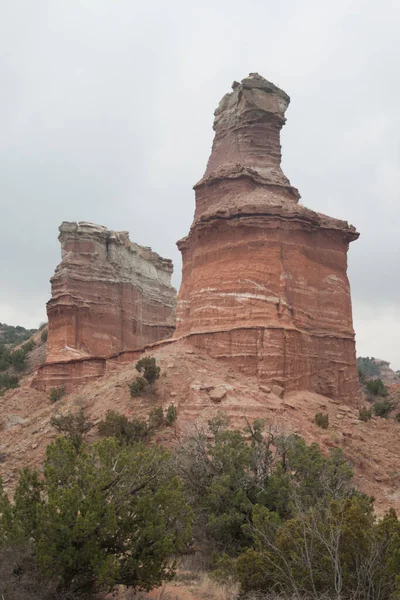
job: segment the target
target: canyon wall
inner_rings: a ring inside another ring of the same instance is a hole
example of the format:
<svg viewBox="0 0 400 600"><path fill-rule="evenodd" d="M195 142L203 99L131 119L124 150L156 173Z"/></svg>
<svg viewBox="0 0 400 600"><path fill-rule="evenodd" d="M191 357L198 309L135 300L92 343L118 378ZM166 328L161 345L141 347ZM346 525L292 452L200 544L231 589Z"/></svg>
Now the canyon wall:
<svg viewBox="0 0 400 600"><path fill-rule="evenodd" d="M214 357L227 359L239 369L266 382L280 385L287 390L306 389L328 396L350 401L359 395L349 280L346 273L348 244L360 235L347 222L331 218L308 209L298 203L300 195L281 171L280 131L285 121L285 112L290 100L287 94L257 74L251 74L240 83L235 82L231 93L225 95L215 113L215 138L205 174L195 186L196 206L194 220L188 236L178 242L183 261L183 277L178 299L176 337L189 336L194 344L207 350Z"/></svg>

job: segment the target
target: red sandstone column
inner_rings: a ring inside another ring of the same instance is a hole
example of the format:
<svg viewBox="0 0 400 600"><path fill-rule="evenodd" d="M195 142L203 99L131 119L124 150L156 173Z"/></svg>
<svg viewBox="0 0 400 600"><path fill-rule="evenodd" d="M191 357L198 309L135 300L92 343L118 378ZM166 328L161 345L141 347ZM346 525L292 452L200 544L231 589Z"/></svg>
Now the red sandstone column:
<svg viewBox="0 0 400 600"><path fill-rule="evenodd" d="M176 336L188 335L194 344L205 349L215 357L227 359L248 374L256 375L264 381L281 385L288 390L305 389L350 401L358 395L358 384L349 280L346 273L348 244L359 236L355 228L342 221L316 213L297 203L300 197L281 170L280 130L285 122L285 112L290 100L287 94L257 74L252 74L240 83L234 83L232 93L225 95L215 113L213 147L204 177L195 185L196 211L189 235L178 243L183 258L183 277L178 299Z"/></svg>

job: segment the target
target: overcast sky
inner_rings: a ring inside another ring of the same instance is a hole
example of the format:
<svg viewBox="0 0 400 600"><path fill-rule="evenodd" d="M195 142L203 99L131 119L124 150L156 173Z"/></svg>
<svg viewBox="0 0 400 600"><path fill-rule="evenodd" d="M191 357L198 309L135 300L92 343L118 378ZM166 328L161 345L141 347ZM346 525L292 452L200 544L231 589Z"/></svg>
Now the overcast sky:
<svg viewBox="0 0 400 600"><path fill-rule="evenodd" d="M0 322L35 327L45 320L45 304L50 294L49 279L60 259L58 227L63 220L86 220L119 230L129 230L131 239L173 259L175 267L174 284L179 287L181 264L175 241L187 234L194 211L193 184L202 177L212 144L213 111L232 84L254 70L284 89L292 98L282 136L284 172L301 192L303 205L355 224L362 235L348 253L358 354L390 359L393 367L400 370L399 225L400 161L400 0L200 0L137 1L125 0L0 0Z"/></svg>

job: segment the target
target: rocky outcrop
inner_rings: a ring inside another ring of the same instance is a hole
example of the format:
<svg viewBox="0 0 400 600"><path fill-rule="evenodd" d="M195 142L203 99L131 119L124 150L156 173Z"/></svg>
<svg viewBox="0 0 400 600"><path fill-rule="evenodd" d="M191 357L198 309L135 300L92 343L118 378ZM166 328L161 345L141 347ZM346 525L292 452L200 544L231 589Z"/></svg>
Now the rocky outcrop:
<svg viewBox="0 0 400 600"><path fill-rule="evenodd" d="M370 378L374 379L377 377L381 378L384 383L389 385L392 384L400 384L400 373L393 370L390 366L390 362L377 358L371 358L372 363L376 365L378 373L376 376L373 376Z"/></svg>
<svg viewBox="0 0 400 600"><path fill-rule="evenodd" d="M307 389L328 396L351 401L358 393L358 385L349 280L346 273L348 245L360 235L347 223L312 211L298 203L300 195L281 171L280 131L285 121L285 112L289 103L287 94L257 74L251 74L240 83L235 82L231 93L225 95L215 113L215 138L205 174L195 186L196 202L195 216L189 235L177 243L183 257L183 278L178 300L176 337L190 336L194 344L205 349L215 357L228 359L246 373L259 376L260 380L291 390Z"/></svg>
<svg viewBox="0 0 400 600"><path fill-rule="evenodd" d="M170 336L174 330L176 293L170 282L173 269L172 262L162 258L150 249L131 242L127 232L110 231L105 227L83 222L79 223L62 222L59 238L61 244L62 260L51 280L52 296L47 305L49 326L47 352L47 363L81 357L102 357L124 351L142 347L147 344Z"/></svg>
<svg viewBox="0 0 400 600"><path fill-rule="evenodd" d="M172 262L162 258L149 248L140 246L130 241L127 232L110 231L105 227L83 222L77 223L62 222L59 238L61 244L62 260L51 279L52 297L47 305L48 331L46 364L41 368L36 381L37 387L49 387L49 385L77 383L100 377L105 371L105 358L129 351L141 349L146 345L171 336L175 325L176 290L171 286Z"/></svg>

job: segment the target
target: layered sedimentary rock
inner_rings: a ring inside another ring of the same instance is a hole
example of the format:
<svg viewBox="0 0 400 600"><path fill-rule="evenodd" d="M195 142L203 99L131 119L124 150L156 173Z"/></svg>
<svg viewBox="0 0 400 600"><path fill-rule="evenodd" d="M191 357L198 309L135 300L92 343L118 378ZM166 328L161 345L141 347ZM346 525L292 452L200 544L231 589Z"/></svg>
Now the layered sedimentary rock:
<svg viewBox="0 0 400 600"><path fill-rule="evenodd" d="M205 174L195 186L196 204L195 216L189 235L177 243L183 257L183 278L178 300L176 337L190 336L194 344L206 349L214 356L227 359L248 374L257 375L261 380L283 386L286 390L307 389L329 396L350 400L358 395L358 385L349 280L346 275L348 243L358 238L355 228L347 223L312 211L298 203L300 195L281 171L280 131L285 121L285 113L290 100L287 94L257 74L251 74L240 83L235 82L231 93L225 95L215 113L215 138Z"/></svg>
<svg viewBox="0 0 400 600"><path fill-rule="evenodd" d="M105 227L83 222L77 223L63 222L59 229L62 254L62 260L51 279L52 297L47 305L48 321L47 363L94 357L99 358L142 347L147 344L169 337L174 330L175 322L176 290L171 286L172 262L162 258L149 248L140 246L130 241L127 232L110 231Z"/></svg>

